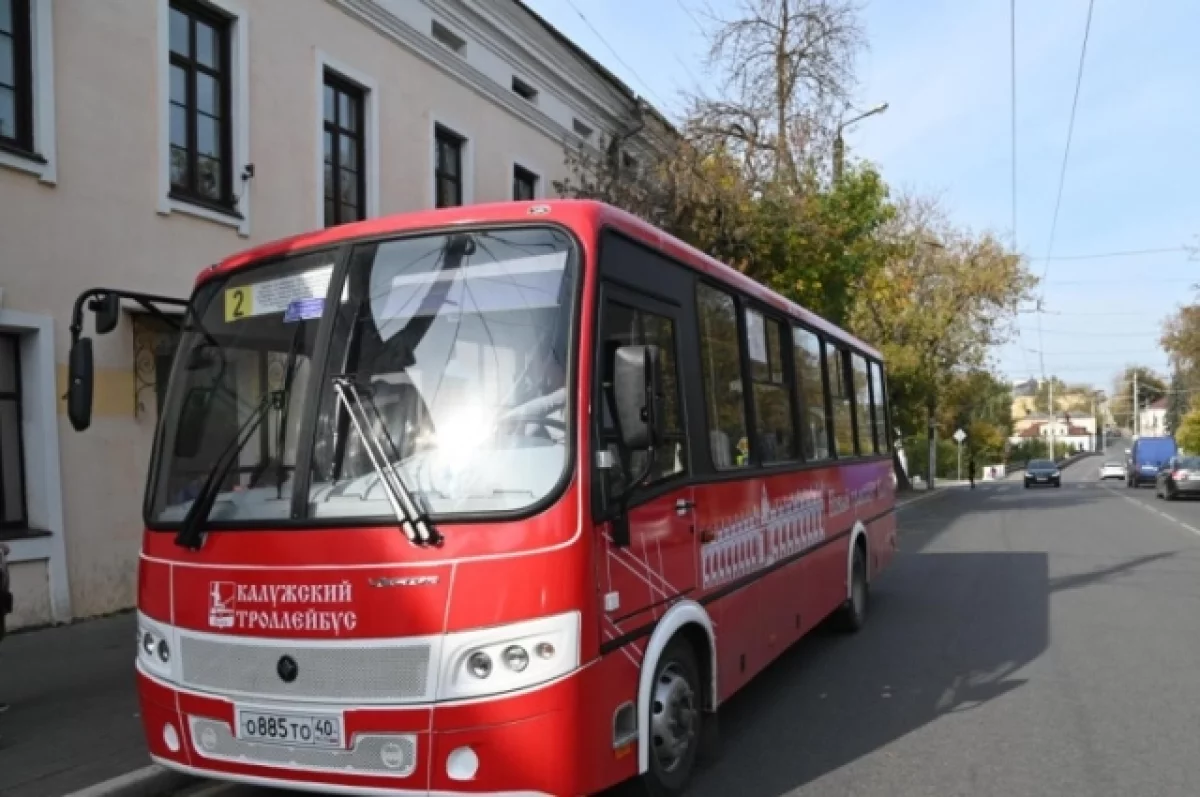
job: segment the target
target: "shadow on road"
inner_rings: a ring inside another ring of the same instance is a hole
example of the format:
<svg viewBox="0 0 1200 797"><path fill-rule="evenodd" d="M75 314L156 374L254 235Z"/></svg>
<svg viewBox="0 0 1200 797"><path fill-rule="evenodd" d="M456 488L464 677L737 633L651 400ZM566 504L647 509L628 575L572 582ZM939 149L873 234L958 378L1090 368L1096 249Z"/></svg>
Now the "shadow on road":
<svg viewBox="0 0 1200 797"><path fill-rule="evenodd" d="M790 650L725 706L720 715L723 755L701 775L690 794L701 796L777 797L892 743L946 714L968 711L1024 685L1018 671L1042 653L1048 644L1049 583L1047 557L1044 553L929 553L901 556L873 594L871 624L857 637L845 638L822 629Z"/></svg>

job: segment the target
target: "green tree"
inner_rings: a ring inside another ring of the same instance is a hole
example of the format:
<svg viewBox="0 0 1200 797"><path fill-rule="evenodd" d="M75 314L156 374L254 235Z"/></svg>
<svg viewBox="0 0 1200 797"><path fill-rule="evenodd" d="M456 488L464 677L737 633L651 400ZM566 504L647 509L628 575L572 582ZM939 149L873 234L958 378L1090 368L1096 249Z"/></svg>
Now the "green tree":
<svg viewBox="0 0 1200 797"><path fill-rule="evenodd" d="M883 267L870 272L860 285L850 319L852 331L882 349L888 362L895 424L909 434L925 428L928 421L939 419L938 408L958 379L984 367L990 350L1007 339L1018 303L1027 297L1035 282L1022 259L1008 251L992 234L977 235L953 227L939 208L931 201L906 197L897 202L897 214L887 231L887 259Z"/></svg>
<svg viewBox="0 0 1200 797"><path fill-rule="evenodd" d="M1161 398L1167 394L1167 383L1161 376L1148 367L1131 365L1126 367L1114 382L1113 398L1110 405L1115 424L1124 428L1133 428L1133 381L1136 373L1138 385L1138 410L1144 410L1148 404Z"/></svg>
<svg viewBox="0 0 1200 797"><path fill-rule="evenodd" d="M1179 427L1174 436L1179 447L1189 454L1200 454L1200 401L1193 401L1188 412L1182 418Z"/></svg>
<svg viewBox="0 0 1200 797"><path fill-rule="evenodd" d="M1188 413L1188 403L1186 385L1183 374L1179 368L1172 368L1170 387L1167 397L1168 401L1167 409L1164 420L1166 432L1173 435L1179 428L1183 418Z"/></svg>

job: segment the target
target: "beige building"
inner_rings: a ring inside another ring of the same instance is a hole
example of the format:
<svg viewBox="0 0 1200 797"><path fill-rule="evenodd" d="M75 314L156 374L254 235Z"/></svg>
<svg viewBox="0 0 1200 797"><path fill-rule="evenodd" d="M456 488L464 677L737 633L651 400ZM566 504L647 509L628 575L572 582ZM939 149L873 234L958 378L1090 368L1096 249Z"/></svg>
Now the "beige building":
<svg viewBox="0 0 1200 797"><path fill-rule="evenodd" d="M63 401L71 305L80 291L92 287L120 287L185 298L199 269L248 246L329 224L440 205L552 196L552 182L567 175L566 147L602 147L639 116L652 124L622 139L623 163L647 157L647 130L663 130L658 118L631 91L516 0L0 0L0 538L12 548L16 627L95 615L129 607L135 598L143 487L164 372L176 340L168 327L130 306L113 334L95 338L96 380L92 427L77 434L66 421Z"/></svg>

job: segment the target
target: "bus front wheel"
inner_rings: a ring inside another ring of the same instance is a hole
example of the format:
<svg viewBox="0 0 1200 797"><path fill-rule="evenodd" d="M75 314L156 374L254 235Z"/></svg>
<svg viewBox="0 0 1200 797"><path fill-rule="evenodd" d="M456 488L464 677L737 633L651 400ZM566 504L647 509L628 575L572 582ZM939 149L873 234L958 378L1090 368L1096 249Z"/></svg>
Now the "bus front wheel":
<svg viewBox="0 0 1200 797"><path fill-rule="evenodd" d="M677 797L683 793L695 767L702 738L702 700L703 694L695 652L685 637L679 635L667 646L657 664L650 707L649 749L649 767L644 777L645 793L651 797Z"/></svg>

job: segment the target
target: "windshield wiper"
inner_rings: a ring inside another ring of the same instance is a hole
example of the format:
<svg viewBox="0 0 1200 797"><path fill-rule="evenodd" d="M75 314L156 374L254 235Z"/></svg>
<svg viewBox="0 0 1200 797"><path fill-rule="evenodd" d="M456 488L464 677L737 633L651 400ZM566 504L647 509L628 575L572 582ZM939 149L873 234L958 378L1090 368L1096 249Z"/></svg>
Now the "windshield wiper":
<svg viewBox="0 0 1200 797"><path fill-rule="evenodd" d="M335 391L356 431L377 474L394 512L397 522L411 543L415 545L427 545L440 546L444 539L432 525L426 513L407 487L392 463L397 453L392 438L382 431L392 452L385 451L377 436L370 431L371 419L367 414L358 386L352 376L343 375L332 378ZM376 421L381 420L376 406Z"/></svg>
<svg viewBox="0 0 1200 797"><path fill-rule="evenodd" d="M273 401L283 401L281 390L265 395L236 433L218 459L182 521L180 530L175 539L175 544L194 550L200 549L203 544L203 527L220 491L220 486L240 453L264 419Z"/></svg>

